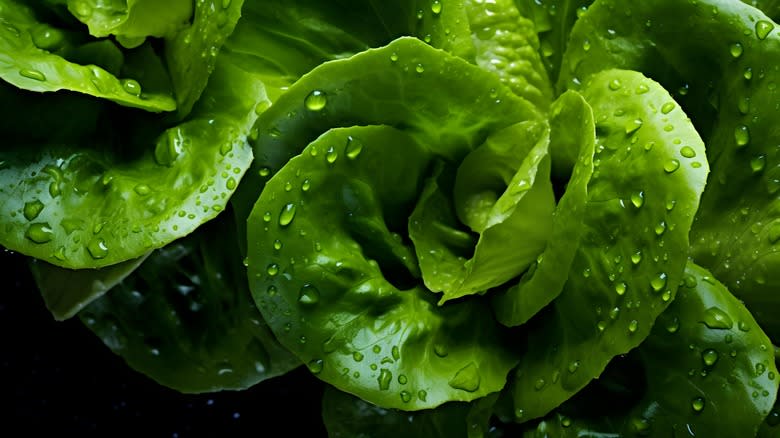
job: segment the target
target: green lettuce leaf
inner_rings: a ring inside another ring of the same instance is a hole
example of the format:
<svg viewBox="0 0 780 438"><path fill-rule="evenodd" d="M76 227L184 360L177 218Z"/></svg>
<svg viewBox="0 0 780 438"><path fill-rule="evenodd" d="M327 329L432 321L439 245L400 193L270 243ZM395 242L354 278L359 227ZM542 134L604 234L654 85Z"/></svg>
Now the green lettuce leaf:
<svg viewBox="0 0 780 438"><path fill-rule="evenodd" d="M544 290L551 295L560 294L547 308L529 321L528 349L522 357L512 381L516 421L521 422L545 415L601 374L607 364L614 356L626 353L641 343L649 333L658 315L662 313L673 299L687 260L689 244L688 235L708 171L703 142L679 107L666 113L659 110L673 100L665 90L639 73L625 70L607 70L591 77L582 94L592 108L595 120L596 148L592 163L593 172L587 187L587 202L581 214L584 229L576 242L566 242L575 254L562 291ZM544 253L535 272L552 269L561 277L568 273L554 263L562 259L554 248L548 269ZM587 169L591 165L588 159L577 163ZM546 287L547 281L540 281L533 286ZM674 126L674 132L667 131L666 126ZM582 193L578 183L574 188ZM695 157L690 159L689 148Z"/></svg>
<svg viewBox="0 0 780 438"><path fill-rule="evenodd" d="M508 349L507 335L493 320L486 301L479 299L436 307L434 294L415 283L415 254L403 237L409 212L416 199L432 155L409 135L387 125L331 129L309 145L269 180L248 220L249 268L250 287L261 312L282 344L295 353L318 378L379 406L404 410L429 409L449 401L469 401L500 390L505 384L507 374L516 362L516 356ZM400 49L398 45L361 56L387 60L386 55Z"/></svg>
<svg viewBox="0 0 780 438"><path fill-rule="evenodd" d="M284 374L300 365L300 361L278 343L255 306L247 287L246 274L237 247L237 238L229 211L198 229L195 233L154 252L139 269L79 313L80 320L133 368L163 385L185 393L196 393L245 389L261 381Z"/></svg>
<svg viewBox="0 0 780 438"><path fill-rule="evenodd" d="M530 121L516 124L490 135L484 144L476 148L461 161L453 177L447 178L446 173L439 172L429 179L409 220L409 236L413 243L426 288L435 292L444 292L439 303L477 293L483 294L489 289L500 285L523 272L536 258L543 249L550 233L550 222L554 201L549 175L548 130L546 123ZM469 231L480 235L475 243ZM464 232L462 223L471 229Z"/></svg>
<svg viewBox="0 0 780 438"><path fill-rule="evenodd" d="M90 34L96 37L117 36L119 41L126 47L132 47L144 42L146 37L163 37L173 34L186 24L192 15L193 9L193 2L189 0L177 0L162 2L155 0L67 0L68 10L79 20L88 26Z"/></svg>
<svg viewBox="0 0 780 438"><path fill-rule="evenodd" d="M68 90L110 100L124 106L139 108L154 112L171 111L177 108L169 85L165 81L139 82L138 78L127 77L122 79L118 77L123 55L108 41L99 43L81 40L68 34L68 30L38 20L32 9L13 0L1 0L0 5L0 57L0 79L22 89L38 92L51 92L61 90ZM154 58L146 62L156 62L156 54L145 52ZM68 54L74 61L69 61L63 54ZM111 57L113 61L104 62Z"/></svg>
<svg viewBox="0 0 780 438"><path fill-rule="evenodd" d="M643 381L637 395L620 396L620 381L609 376L562 406L560 412L543 420L527 437L634 436L756 436L760 424L770 412L777 394L778 380L773 349L769 339L746 307L706 270L689 263L681 286L674 301L659 318L650 335L630 356L631 361L621 366L635 368L622 371L636 381ZM610 403L610 398L617 399L624 398L622 403Z"/></svg>
<svg viewBox="0 0 780 438"><path fill-rule="evenodd" d="M611 11L612 1L598 1L575 26L565 74L559 84L572 84L607 66L618 66L646 71L669 89L678 89L685 94L680 101L685 107L707 144L707 157L713 170L691 233L694 261L708 269L748 306L773 340L780 339L780 319L776 318L779 296L776 292L778 284L776 272L780 267L777 244L780 239L780 211L777 207L780 194L780 156L776 146L780 141L780 135L773 120L778 100L777 84L780 74L775 67L780 61L780 38L774 22L759 10L739 2L701 1L695 3L666 0L632 3L630 18L617 18ZM673 18L681 16L700 17L682 29ZM584 39L590 40L590 50L581 49Z"/></svg>

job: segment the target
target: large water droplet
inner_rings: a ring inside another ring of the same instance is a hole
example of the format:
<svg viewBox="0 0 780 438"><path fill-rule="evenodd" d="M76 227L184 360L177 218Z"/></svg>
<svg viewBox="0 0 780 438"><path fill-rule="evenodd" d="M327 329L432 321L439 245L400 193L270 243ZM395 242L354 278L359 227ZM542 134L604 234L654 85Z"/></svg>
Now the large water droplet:
<svg viewBox="0 0 780 438"><path fill-rule="evenodd" d="M716 307L711 307L706 310L704 314L703 321L706 326L711 329L731 329L733 326L733 322L726 312Z"/></svg>
<svg viewBox="0 0 780 438"><path fill-rule="evenodd" d="M680 166L680 162L676 159L671 159L665 162L663 167L665 172L668 173L672 173L676 171Z"/></svg>
<svg viewBox="0 0 780 438"><path fill-rule="evenodd" d="M141 84L140 86L139 82L133 79L122 79L120 82L122 87L125 92L133 96L140 96L142 91Z"/></svg>
<svg viewBox="0 0 780 438"><path fill-rule="evenodd" d="M354 160L359 156L362 151L363 145L361 141L351 136L349 136L346 143L345 150L345 155L350 159Z"/></svg>
<svg viewBox="0 0 780 438"><path fill-rule="evenodd" d="M305 97L304 102L305 108L311 111L317 112L322 110L326 107L327 103L327 98L326 94L322 91L318 90L314 90Z"/></svg>
<svg viewBox="0 0 780 438"><path fill-rule="evenodd" d="M740 125L735 128L734 135L735 142L737 147L743 147L749 144L750 140L750 135L749 128L745 125Z"/></svg>
<svg viewBox="0 0 780 438"><path fill-rule="evenodd" d="M49 224L44 222L45 223L35 223L30 225L25 233L25 237L29 240L35 243L41 244L46 243L52 240L54 236L53 231Z"/></svg>
<svg viewBox="0 0 780 438"><path fill-rule="evenodd" d="M462 368L449 380L448 384L453 388L469 392L473 392L480 388L480 376L475 362L471 362Z"/></svg>
<svg viewBox="0 0 780 438"><path fill-rule="evenodd" d="M763 20L759 20L755 26L755 32L757 37L761 40L766 39L769 34L775 27L773 23L769 21Z"/></svg>
<svg viewBox="0 0 780 438"><path fill-rule="evenodd" d="M705 408L705 399L701 397L697 397L692 400L691 406L694 412L699 413Z"/></svg>
<svg viewBox="0 0 780 438"><path fill-rule="evenodd" d="M293 220L295 216L296 212L296 205L292 203L287 203L282 209L279 216L278 222L280 226L285 227L289 225Z"/></svg>
<svg viewBox="0 0 780 438"><path fill-rule="evenodd" d="M632 204L637 208L641 208L644 204L644 193L643 191L639 191L634 193L630 196Z"/></svg>
<svg viewBox="0 0 780 438"><path fill-rule="evenodd" d="M388 390L390 384L392 380L392 372L389 370L384 368L380 370L380 374L377 379L380 390Z"/></svg>
<svg viewBox="0 0 780 438"><path fill-rule="evenodd" d="M305 305L312 305L318 303L320 298L320 294L318 290L313 285L309 284L305 284L299 291L299 295L298 302Z"/></svg>
<svg viewBox="0 0 780 438"><path fill-rule="evenodd" d="M741 43L737 42L738 43L734 43L729 46L729 52L733 58L739 58L743 53L743 47Z"/></svg>
<svg viewBox="0 0 780 438"><path fill-rule="evenodd" d="M431 10L434 15L439 15L442 11L443 6L440 0L434 0L431 4Z"/></svg>
<svg viewBox="0 0 780 438"><path fill-rule="evenodd" d="M666 286L667 282L667 273L658 273L655 277L651 279L650 284L654 292L659 292Z"/></svg>
<svg viewBox="0 0 780 438"><path fill-rule="evenodd" d="M30 79L42 82L46 80L45 74L38 70L32 69L23 69L19 71L20 76Z"/></svg>
<svg viewBox="0 0 780 438"><path fill-rule="evenodd" d="M718 352L713 349L706 349L702 354L702 360L705 366L709 367L714 366L717 361L718 361L719 357Z"/></svg>
<svg viewBox="0 0 780 438"><path fill-rule="evenodd" d="M57 29L44 26L41 27L32 32L31 36L34 44L41 49L51 51L55 50L62 46L64 40L64 36L63 32Z"/></svg>
<svg viewBox="0 0 780 438"><path fill-rule="evenodd" d="M103 238L97 238L90 241L87 245L87 249L92 258L96 259L100 259L105 258L108 254L109 250Z"/></svg>
<svg viewBox="0 0 780 438"><path fill-rule="evenodd" d="M29 221L36 219L44 208L44 204L39 200L35 200L25 203L23 210L23 214L25 218Z"/></svg>

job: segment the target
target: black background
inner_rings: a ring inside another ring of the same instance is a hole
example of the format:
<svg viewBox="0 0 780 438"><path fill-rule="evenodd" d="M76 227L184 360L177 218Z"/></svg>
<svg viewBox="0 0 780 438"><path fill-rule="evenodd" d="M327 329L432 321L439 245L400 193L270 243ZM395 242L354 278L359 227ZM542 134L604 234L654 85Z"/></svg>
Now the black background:
<svg viewBox="0 0 780 438"><path fill-rule="evenodd" d="M255 436L294 436L325 437L326 433L320 417L320 403L323 385L302 367L286 375L263 382L247 390L193 395L182 394L162 386L127 366L120 357L115 355L76 318L62 322L55 321L45 307L22 256L0 250L0 264L5 280L0 281L0 408L0 436L10 436L9 431L25 436L41 432L54 432L59 435L102 436L190 437L209 436L232 437Z"/></svg>

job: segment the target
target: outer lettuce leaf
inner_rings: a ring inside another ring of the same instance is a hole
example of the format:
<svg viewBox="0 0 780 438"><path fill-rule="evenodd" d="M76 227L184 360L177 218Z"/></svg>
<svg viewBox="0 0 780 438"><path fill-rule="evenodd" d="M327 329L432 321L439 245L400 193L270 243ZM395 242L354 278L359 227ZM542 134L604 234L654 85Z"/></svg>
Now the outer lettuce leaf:
<svg viewBox="0 0 780 438"><path fill-rule="evenodd" d="M104 37L115 34L121 41L125 41L142 43L147 36L164 37L172 34L185 25L192 15L194 3L190 0L170 0L163 2L156 0L67 0L68 10L78 19L89 27L90 34L96 37Z"/></svg>
<svg viewBox="0 0 780 438"><path fill-rule="evenodd" d="M763 12L769 17L776 22L780 19L780 1L776 0L742 0L743 2L759 9Z"/></svg>
<svg viewBox="0 0 780 438"><path fill-rule="evenodd" d="M78 269L108 266L138 257L191 232L201 224L213 218L223 209L253 157L246 138L256 117L255 106L265 98L264 89L251 72L243 70L228 57L223 57L198 108L182 124L171 127L164 122L136 112L122 111L104 105L102 109L90 102L83 104L92 108L75 117L91 118L92 122L76 125L82 130L46 136L30 131L17 132L14 124L29 125L28 118L42 112L51 123L46 130L74 122L58 119L64 111L73 111L71 104L80 101L73 96L36 95L10 90L4 91L10 98L25 102L24 109L5 114L3 127L9 126L6 148L0 154L0 222L4 231L0 236L0 245L66 268Z"/></svg>
<svg viewBox="0 0 780 438"><path fill-rule="evenodd" d="M246 276L237 247L232 218L227 212L191 235L154 252L139 269L102 297L88 305L78 316L111 349L126 360L131 367L145 374L161 384L185 393L194 393L244 389L266 379L283 374L300 365L299 361L278 343L255 306L247 287Z"/></svg>
<svg viewBox="0 0 780 438"><path fill-rule="evenodd" d="M92 269L72 270L58 267L33 258L30 267L47 308L56 320L61 321L73 317L88 304L102 295L122 281L142 264L149 254L100 269Z"/></svg>
<svg viewBox="0 0 780 438"><path fill-rule="evenodd" d="M482 0L468 0L469 23L472 30L472 38L476 52L476 63L481 67L495 74L518 95L527 99L541 109L546 110L552 101L552 87L539 53L539 41L535 32L533 23L520 15L512 0L501 0L486 2Z"/></svg>
<svg viewBox="0 0 780 438"><path fill-rule="evenodd" d="M508 372L516 363L516 355L508 348L507 335L493 319L484 299L436 307L434 294L415 284L414 252L398 233L405 232L407 212L411 209L432 156L410 136L387 125L332 129L310 144L269 180L248 220L249 270L250 287L261 312L282 344L295 353L319 379L386 409L416 410L432 408L450 401L470 401L502 389ZM394 50L402 51L398 43L359 57L385 59ZM410 44L403 53L425 45ZM424 52L439 54L428 47ZM348 64L361 60L356 56ZM435 60L429 53L428 62Z"/></svg>
<svg viewBox="0 0 780 438"><path fill-rule="evenodd" d="M611 1L598 1L578 23L572 36L572 49L567 55L567 73L560 83L571 83L608 66L620 66L648 71L672 90L685 83L685 99L680 102L691 108L693 121L707 141L707 157L713 170L692 230L693 255L696 262L707 268L746 304L773 340L780 339L780 320L776 317L779 301L777 272L780 267L778 254L780 230L780 159L776 145L780 143L780 134L774 122L778 99L777 83L780 75L776 67L780 62L780 35L775 24L759 10L738 2L713 1L683 2L657 0L631 3L631 18L616 17L610 9L615 6ZM699 16L689 26L679 27L672 17ZM592 46L588 52L578 48L587 37ZM604 28L615 33L605 34Z"/></svg>
<svg viewBox="0 0 780 438"><path fill-rule="evenodd" d="M413 242L426 287L433 292L444 292L439 303L477 293L483 294L489 289L500 285L522 273L536 258L543 249L550 233L550 219L554 205L554 198L550 181L548 148L549 132L546 123L535 121L519 123L490 135L485 143L467 155L459 165L453 181L447 182L440 174L430 178L409 220L409 236ZM461 224L467 226L480 237L475 244Z"/></svg>
<svg viewBox="0 0 780 438"><path fill-rule="evenodd" d="M630 356L636 365L633 378L645 381L641 395L627 406L613 405L611 411L604 410L598 405L609 404L609 381L596 384L603 388L601 393L582 394L561 407L562 413L550 416L524 436L530 437L631 436L756 436L760 424L770 412L777 393L778 382L773 350L769 339L744 305L706 270L689 262L684 280L673 303L659 318L650 335Z"/></svg>
<svg viewBox="0 0 780 438"><path fill-rule="evenodd" d="M607 364L614 356L626 353L641 343L650 332L656 318L671 302L683 274L689 246L688 235L708 171L703 142L679 107L665 114L659 110L672 100L668 93L656 83L636 72L621 70L608 70L592 76L582 94L593 109L596 125L596 152L593 158L593 173L587 188L587 201L581 219L585 228L577 242L569 242L570 250L576 252L560 295L542 312L529 322L529 345L518 366L512 383L516 420L520 422L545 415L601 374ZM543 266L548 262L544 255L535 270L557 269ZM688 148L697 156L689 159ZM552 257L551 264L561 258ZM665 126L675 127L672 133ZM566 274L558 268L558 275Z"/></svg>
<svg viewBox="0 0 780 438"><path fill-rule="evenodd" d="M169 87L155 87L156 83L140 82L132 78L119 79L116 75L119 71L111 72L99 66L100 62L90 52L106 52L105 46L113 47L107 42L101 47L95 43L78 48L67 47L69 39L63 30L38 21L31 9L13 0L1 0L0 5L0 57L0 79L23 89L38 92L49 92L61 90L69 90L110 100L121 105L157 112L174 110L176 106ZM53 51L66 49L75 58L87 58L92 65L85 65L67 60Z"/></svg>
<svg viewBox="0 0 780 438"><path fill-rule="evenodd" d="M497 395L488 396L470 403L453 402L441 406L435 409L412 412L408 412L382 408L328 386L324 393L322 404L322 415L329 437L395 438L399 436L428 438L432 437L473 438L480 438L488 436L496 436L490 425L492 411Z"/></svg>

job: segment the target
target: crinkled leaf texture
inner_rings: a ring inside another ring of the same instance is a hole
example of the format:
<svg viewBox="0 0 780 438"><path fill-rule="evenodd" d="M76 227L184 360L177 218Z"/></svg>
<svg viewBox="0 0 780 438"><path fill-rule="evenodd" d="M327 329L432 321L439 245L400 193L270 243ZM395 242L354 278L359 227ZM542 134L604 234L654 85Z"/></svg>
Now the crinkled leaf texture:
<svg viewBox="0 0 780 438"><path fill-rule="evenodd" d="M239 255L231 211L226 211L221 216L198 229L195 233L154 252L141 267L102 297L88 305L78 316L110 348L133 368L161 384L185 393L196 393L245 389L259 382L285 373L299 366L301 362L277 342L257 309L247 288L246 273Z"/></svg>

